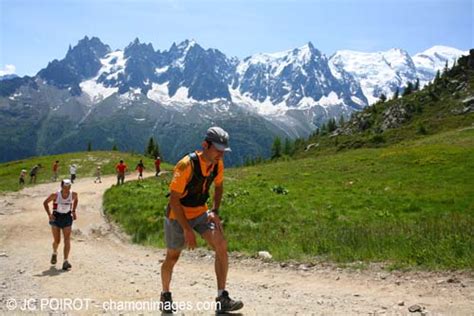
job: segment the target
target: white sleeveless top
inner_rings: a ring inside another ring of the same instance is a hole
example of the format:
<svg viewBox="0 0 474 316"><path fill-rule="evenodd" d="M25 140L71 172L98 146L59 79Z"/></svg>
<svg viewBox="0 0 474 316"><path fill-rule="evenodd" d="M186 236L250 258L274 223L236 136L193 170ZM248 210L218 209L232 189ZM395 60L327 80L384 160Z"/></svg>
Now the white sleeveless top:
<svg viewBox="0 0 474 316"><path fill-rule="evenodd" d="M58 213L62 213L65 214L70 212L71 210L72 212L72 201L73 203L72 195L72 191L69 192L69 195L65 200L62 196L61 191L58 191L56 197L56 203L57 207L56 210Z"/></svg>

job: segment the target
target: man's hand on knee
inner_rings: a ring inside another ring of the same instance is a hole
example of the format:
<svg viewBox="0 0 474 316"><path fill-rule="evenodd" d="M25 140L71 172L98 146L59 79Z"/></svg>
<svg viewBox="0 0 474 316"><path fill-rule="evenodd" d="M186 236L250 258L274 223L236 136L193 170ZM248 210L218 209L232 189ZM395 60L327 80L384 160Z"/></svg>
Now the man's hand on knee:
<svg viewBox="0 0 474 316"><path fill-rule="evenodd" d="M185 244L187 245L188 249L192 250L197 247L196 237L192 229L187 229L189 230L184 230Z"/></svg>

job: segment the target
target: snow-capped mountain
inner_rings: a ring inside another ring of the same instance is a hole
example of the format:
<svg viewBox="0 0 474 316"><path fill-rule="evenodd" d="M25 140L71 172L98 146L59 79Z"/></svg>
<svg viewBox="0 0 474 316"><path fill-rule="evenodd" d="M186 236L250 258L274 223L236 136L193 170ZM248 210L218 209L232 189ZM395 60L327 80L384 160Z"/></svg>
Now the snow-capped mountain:
<svg viewBox="0 0 474 316"><path fill-rule="evenodd" d="M347 75L334 77L329 69L328 60L310 43L300 48L280 53L255 55L240 62L234 58L230 59L216 49L204 49L194 41L185 41L177 45L173 44L168 51L155 52L150 44L141 44L137 39L122 51L109 52L100 59L101 66L93 77L81 82L80 87L92 102L98 102L116 92L123 94L131 90L138 89L154 101L167 105L178 104L191 104L197 102L216 100L224 100L252 105L258 111L267 104L272 104L274 108L306 108L316 105L345 105L357 108L365 105L366 101L357 83Z"/></svg>
<svg viewBox="0 0 474 316"><path fill-rule="evenodd" d="M205 50L194 41L184 41L178 45L173 44L169 50L162 52L154 50L151 44L141 44L138 39L126 47L124 51L117 50L106 55L100 60L102 66L98 71L95 77L81 83L81 86L92 102L97 102L116 92L123 94L133 91L139 91L155 101L167 105L178 103L182 104L217 99L230 100L230 95L227 87L230 82L234 67L233 62L220 52L214 49Z"/></svg>
<svg viewBox="0 0 474 316"><path fill-rule="evenodd" d="M437 71L442 71L447 63L448 67L452 67L454 62L461 56L468 55L468 51L462 51L454 48L443 46L433 46L433 47L424 51L413 56L413 61L417 69L417 75L422 85L432 80L435 76Z"/></svg>
<svg viewBox="0 0 474 316"><path fill-rule="evenodd" d="M122 51L118 50L107 54L100 59L101 67L93 78L82 81L79 85L87 99L94 104L101 101L115 93L132 97L136 93L143 93L150 99L165 106L184 110L196 104L205 102L218 105L227 102L267 118L282 126L285 122L292 126L289 130L294 128L296 117L305 121L303 134L288 132L288 137L303 136L331 116L349 115L353 110L362 108L368 103L358 83L348 73L341 71L334 75L330 68L327 58L310 43L300 48L273 54L259 54L240 61L235 58L228 58L218 50L212 49L205 50L197 42L188 40L172 45L168 51L154 51L151 45L141 44L137 39ZM297 110L305 111L306 115L296 115Z"/></svg>
<svg viewBox="0 0 474 316"><path fill-rule="evenodd" d="M233 146L232 163L242 162L246 157L258 155L268 156L273 137L305 137L329 118L339 118L372 103L384 92L388 97L395 90L416 79L422 65L426 80L430 77L428 58L435 68L442 64L450 49L431 49L416 58L416 64L406 52L399 49L378 53L338 52L329 59L310 43L296 49L270 54L259 54L242 59L229 58L217 49L205 49L193 40L172 45L168 50L161 51L136 39L123 49L113 51L96 37L84 37L75 47L70 47L64 59L52 61L34 77L27 77L5 80L0 83L0 107L7 110L0 113L0 120L5 126L24 131L24 136L16 137L17 143L11 145L12 137L1 138L0 143L11 148L0 160L9 160L30 155L84 149L84 139L94 140L96 149L109 149L116 143L121 149L142 150L149 136L154 136L162 146L165 156L172 161L180 157L186 144L177 140L177 132L187 136L186 142L198 138L210 124L221 124L238 138ZM56 140L42 143L54 134ZM437 69L431 71L433 78Z"/></svg>
<svg viewBox="0 0 474 316"><path fill-rule="evenodd" d="M15 72L16 72L16 68L15 66L11 64L8 64L1 67L0 70L0 82L1 80L5 80L12 79L18 77Z"/></svg>
<svg viewBox="0 0 474 316"><path fill-rule="evenodd" d="M19 77L15 74L6 74L4 75L0 75L0 81L5 80L13 79Z"/></svg>
<svg viewBox="0 0 474 316"><path fill-rule="evenodd" d="M331 72L327 57L314 47L311 42L302 47L287 51L270 54L258 54L245 59L237 65L235 78L231 88L231 94L234 102L248 104L261 114L266 115L278 113L285 113L291 109L307 110L315 107L324 108L336 106L347 113L353 110L362 108L367 102L357 82L350 76L343 71L336 76Z"/></svg>
<svg viewBox="0 0 474 316"><path fill-rule="evenodd" d="M440 46L435 46L422 53L416 55L412 58L406 51L399 49L392 49L382 52L369 53L345 50L338 51L330 57L330 63L334 72L345 71L352 75L360 84L369 104L372 104L379 100L382 94L390 98L397 89L402 89L410 82L414 83L418 78L422 87L434 78L437 71L444 69L447 60L450 67L456 59L469 53L452 48Z"/></svg>
<svg viewBox="0 0 474 316"><path fill-rule="evenodd" d="M49 63L47 67L39 72L36 76L42 79L47 83L62 89L69 89L73 95L78 96L83 92L78 85L83 81L95 76L97 72L101 67L100 59L110 52L110 47L102 43L98 38L94 37L90 39L86 36L84 39L80 40L78 44L73 48L70 46L65 58L61 61L55 60Z"/></svg>
<svg viewBox="0 0 474 316"><path fill-rule="evenodd" d="M336 52L330 59L335 72L346 71L356 78L360 84L364 93L370 104L378 100L381 94L391 95L397 87L401 87L409 81L416 81L416 69L414 64L407 52L399 49L392 49L386 52L366 53L344 50Z"/></svg>

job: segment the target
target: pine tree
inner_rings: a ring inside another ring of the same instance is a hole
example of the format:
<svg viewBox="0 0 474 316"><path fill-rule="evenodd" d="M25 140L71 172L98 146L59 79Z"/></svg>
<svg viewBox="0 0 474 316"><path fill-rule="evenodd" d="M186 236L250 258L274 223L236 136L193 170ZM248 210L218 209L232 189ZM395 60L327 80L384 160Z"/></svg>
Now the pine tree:
<svg viewBox="0 0 474 316"><path fill-rule="evenodd" d="M296 138L293 143L293 151L296 152L296 149L301 147L304 146L305 142L306 141L302 138Z"/></svg>
<svg viewBox="0 0 474 316"><path fill-rule="evenodd" d="M329 133L333 132L337 127L336 122L337 121L333 118L331 119L329 119L328 122L327 126L328 130Z"/></svg>
<svg viewBox="0 0 474 316"><path fill-rule="evenodd" d="M420 83L419 78L417 78L414 86L414 91L419 91L420 89Z"/></svg>
<svg viewBox="0 0 474 316"><path fill-rule="evenodd" d="M250 166L251 164L251 158L247 156L246 158L245 156L244 162L244 166Z"/></svg>
<svg viewBox="0 0 474 316"><path fill-rule="evenodd" d="M439 69L436 73L436 74L435 78L433 82L436 86L440 81L441 75Z"/></svg>
<svg viewBox="0 0 474 316"><path fill-rule="evenodd" d="M393 100L397 100L399 96L399 88L397 87L395 92L393 96Z"/></svg>
<svg viewBox="0 0 474 316"><path fill-rule="evenodd" d="M90 152L92 151L92 142L90 141L88 142L87 151Z"/></svg>
<svg viewBox="0 0 474 316"><path fill-rule="evenodd" d="M327 134L327 128L326 123L324 123L321 125L320 134L322 136L323 136Z"/></svg>
<svg viewBox="0 0 474 316"><path fill-rule="evenodd" d="M281 157L281 141L279 137L277 136L274 140L272 147L272 154L271 159L276 159L280 157Z"/></svg>
<svg viewBox="0 0 474 316"><path fill-rule="evenodd" d="M370 105L371 112L374 114L378 113L377 112L377 110L376 103L374 103L371 107Z"/></svg>
<svg viewBox="0 0 474 316"><path fill-rule="evenodd" d="M292 153L292 144L290 139L286 138L285 137L285 142L283 152L284 155L290 156Z"/></svg>
<svg viewBox="0 0 474 316"><path fill-rule="evenodd" d="M443 76L447 75L449 68L448 62L446 59L445 65L443 71Z"/></svg>
<svg viewBox="0 0 474 316"><path fill-rule="evenodd" d="M339 120L339 127L342 127L344 124L345 122L344 117L341 113Z"/></svg>
<svg viewBox="0 0 474 316"><path fill-rule="evenodd" d="M145 150L145 155L149 156L153 156L153 155L155 148L155 142L153 137L150 137L148 144Z"/></svg>
<svg viewBox="0 0 474 316"><path fill-rule="evenodd" d="M403 92L402 96L406 96L411 94L413 91L413 84L410 82L409 81Z"/></svg>
<svg viewBox="0 0 474 316"><path fill-rule="evenodd" d="M383 103L387 100L387 99L386 95L382 93L379 98L379 101Z"/></svg>
<svg viewBox="0 0 474 316"><path fill-rule="evenodd" d="M112 151L118 151L118 148L116 144L114 144L112 148Z"/></svg>

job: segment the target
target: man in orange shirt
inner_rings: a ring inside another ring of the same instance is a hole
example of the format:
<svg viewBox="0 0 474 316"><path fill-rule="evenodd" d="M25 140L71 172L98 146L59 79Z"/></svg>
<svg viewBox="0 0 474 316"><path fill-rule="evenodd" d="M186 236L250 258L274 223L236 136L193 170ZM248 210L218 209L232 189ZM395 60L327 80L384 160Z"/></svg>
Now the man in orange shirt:
<svg viewBox="0 0 474 316"><path fill-rule="evenodd" d="M124 160L120 160L119 164L116 165L117 179L117 185L123 184L124 183L125 173L127 169L127 165L122 161Z"/></svg>
<svg viewBox="0 0 474 316"><path fill-rule="evenodd" d="M161 268L161 274L163 290L161 294L162 308L164 312L171 312L175 310L172 301L170 286L173 268L178 260L184 245L193 250L196 246L196 237L194 231L198 232L215 252L215 268L218 292L216 300L218 312L234 311L243 307L243 302L232 300L225 288L228 269L228 261L227 246L218 212L223 194L224 166L223 159L225 151L231 151L228 144L229 134L219 127L212 127L207 130L205 139L202 144L203 150L191 153L180 160L175 167L170 187L170 197L165 220L165 236L167 248L167 254ZM214 181L215 185L213 207L209 212L206 203L209 197L209 188Z"/></svg>

